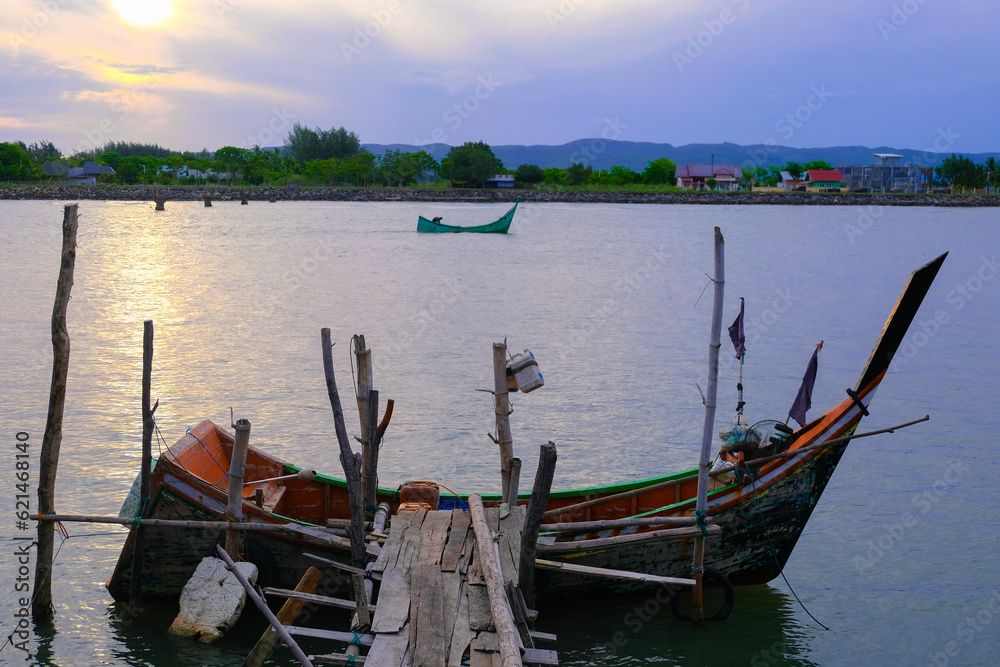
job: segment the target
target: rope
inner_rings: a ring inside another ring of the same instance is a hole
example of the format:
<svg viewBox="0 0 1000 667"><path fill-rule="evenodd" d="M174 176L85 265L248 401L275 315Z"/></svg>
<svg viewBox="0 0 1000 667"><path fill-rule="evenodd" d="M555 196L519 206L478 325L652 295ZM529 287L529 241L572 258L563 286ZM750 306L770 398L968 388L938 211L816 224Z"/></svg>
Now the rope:
<svg viewBox="0 0 1000 667"><path fill-rule="evenodd" d="M695 516L695 524L700 530L704 538L708 538L707 523L707 511L703 511L695 510L694 514Z"/></svg>
<svg viewBox="0 0 1000 667"><path fill-rule="evenodd" d="M751 479L752 489L754 493L755 506L764 525L764 534L772 557L779 568L779 572L789 589L795 599L809 617L821 627L825 630L830 631L830 629L821 622L811 613L800 599L794 590L784 573L783 568L777 557L770 539L769 530L766 519L761 510L759 496L756 492L757 487L756 480Z"/></svg>

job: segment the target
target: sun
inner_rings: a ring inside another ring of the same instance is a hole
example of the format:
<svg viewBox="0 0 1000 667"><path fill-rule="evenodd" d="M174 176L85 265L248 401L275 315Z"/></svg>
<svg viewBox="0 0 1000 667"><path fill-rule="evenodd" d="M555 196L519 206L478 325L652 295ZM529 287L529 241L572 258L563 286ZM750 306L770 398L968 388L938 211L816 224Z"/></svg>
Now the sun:
<svg viewBox="0 0 1000 667"><path fill-rule="evenodd" d="M160 24L173 13L173 0L113 0L112 5L123 20L133 25L141 27L150 27Z"/></svg>

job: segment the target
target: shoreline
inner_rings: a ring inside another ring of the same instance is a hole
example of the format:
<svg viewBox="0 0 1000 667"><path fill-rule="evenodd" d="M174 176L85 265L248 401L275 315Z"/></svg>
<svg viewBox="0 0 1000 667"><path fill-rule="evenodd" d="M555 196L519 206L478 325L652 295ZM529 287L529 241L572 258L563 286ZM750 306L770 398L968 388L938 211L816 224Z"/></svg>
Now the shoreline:
<svg viewBox="0 0 1000 667"><path fill-rule="evenodd" d="M220 202L239 201L244 190L249 201L267 203L272 194L277 202L291 201L412 202L513 202L519 195L524 203L597 203L630 204L763 205L986 207L1000 207L1000 195L920 194L769 192L683 192L669 193L472 189L375 188L369 189L310 187L289 188L190 187L106 186L79 185L75 186L0 186L0 200L56 200L153 201L155 195L170 201L201 201L205 194Z"/></svg>

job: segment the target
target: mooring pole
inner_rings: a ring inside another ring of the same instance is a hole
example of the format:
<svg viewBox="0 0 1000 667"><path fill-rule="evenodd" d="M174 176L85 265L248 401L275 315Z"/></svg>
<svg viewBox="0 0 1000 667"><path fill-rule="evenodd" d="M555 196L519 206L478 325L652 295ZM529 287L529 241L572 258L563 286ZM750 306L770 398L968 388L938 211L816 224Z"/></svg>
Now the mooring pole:
<svg viewBox="0 0 1000 667"><path fill-rule="evenodd" d="M39 465L38 510L40 514L51 514L55 512L54 502L55 486L62 435L62 425L67 383L70 348L66 317L73 281L78 223L78 204L65 205L62 227L63 239L60 268L51 322L52 341L54 354L48 412ZM37 534L38 548L35 577L35 594L32 606L32 617L37 624L51 621L53 614L51 587L52 564L55 527L53 523L39 521Z"/></svg>
<svg viewBox="0 0 1000 667"><path fill-rule="evenodd" d="M502 498L507 499L509 491L513 456L513 447L509 416L510 410L506 371L507 367L507 347L506 342L500 343L493 343L495 415L496 419L496 441L500 449L501 466Z"/></svg>
<svg viewBox="0 0 1000 667"><path fill-rule="evenodd" d="M715 227L715 266L713 311L709 352L708 384L705 405L706 406L699 466L696 507L696 520L700 528L704 526L707 513L707 491L717 398L718 372L725 282L724 261L724 239L719 227ZM693 597L694 607L693 620L700 623L703 619L703 572L705 548L705 534L698 534L694 541L693 566L693 577L696 583L693 589Z"/></svg>
<svg viewBox="0 0 1000 667"><path fill-rule="evenodd" d="M239 419L232 425L235 430L235 434L229 473L229 480L227 506L227 512L232 521L238 522L242 521L242 508L246 458L249 442L251 427L250 421L246 419ZM233 531L228 531L226 538L226 550L233 559L240 558L240 537Z"/></svg>
<svg viewBox="0 0 1000 667"><path fill-rule="evenodd" d="M140 474L140 493L139 518L145 518L146 505L149 500L150 492L151 462L152 458L151 449L154 421L153 416L158 404L150 407L151 393L151 376L153 353L153 320L144 320L142 380L142 415L143 421L142 454ZM133 549L131 577L130 606L131 612L135 615L141 589L141 567L144 548L145 528L140 524L137 528Z"/></svg>

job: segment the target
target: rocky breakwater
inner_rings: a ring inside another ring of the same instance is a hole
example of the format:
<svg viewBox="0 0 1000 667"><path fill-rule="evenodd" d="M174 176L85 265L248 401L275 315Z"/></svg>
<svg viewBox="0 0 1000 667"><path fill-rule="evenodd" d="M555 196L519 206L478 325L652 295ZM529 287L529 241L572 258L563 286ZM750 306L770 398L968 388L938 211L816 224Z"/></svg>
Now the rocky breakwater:
<svg viewBox="0 0 1000 667"><path fill-rule="evenodd" d="M227 187L169 187L77 185L73 186L0 186L0 200L69 200L152 201L156 198L163 198L167 201L202 201L206 195L219 202L240 202L243 192L250 202L284 201L457 202L513 202L519 195L524 203L558 202L565 203L740 205L893 206L982 207L1000 206L1000 196L992 195L769 192L614 192L591 191L412 188L331 188L315 187L249 188Z"/></svg>

